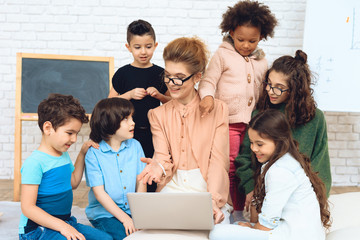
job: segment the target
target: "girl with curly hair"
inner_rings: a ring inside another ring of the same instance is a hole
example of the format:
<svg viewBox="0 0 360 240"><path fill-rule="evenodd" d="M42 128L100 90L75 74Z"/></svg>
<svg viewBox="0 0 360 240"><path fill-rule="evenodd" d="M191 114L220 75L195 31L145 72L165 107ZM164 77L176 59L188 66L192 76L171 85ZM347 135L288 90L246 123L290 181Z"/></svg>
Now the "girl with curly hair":
<svg viewBox="0 0 360 240"><path fill-rule="evenodd" d="M228 9L223 15L223 19L220 27L224 35L223 42L215 53L210 62L204 77L199 86L199 93L202 100L200 104L200 109L203 117L214 109L214 98L219 99L227 103L229 109L230 161L230 169L229 173L230 183L230 193L234 209L233 217L235 221L242 219L242 210L244 209L245 195L237 191L238 180L235 175L236 168L234 164L234 160L238 154L240 146L246 130L246 126L251 117L251 112L254 110L255 104L258 99L260 87L265 75L268 65L263 51L257 48L258 43L262 40L273 36L275 27L278 22L267 6L256 1L240 1Z"/></svg>
<svg viewBox="0 0 360 240"><path fill-rule="evenodd" d="M325 228L329 228L331 224L330 219L330 214L324 184L317 174L311 169L310 160L307 156L299 152L297 142L293 140L290 126L284 114L274 109L268 109L259 113L250 120L248 133L250 140L252 153L252 157L257 163L257 179L254 194L254 199L251 205L254 211L253 224L246 222L241 222L237 225L217 225L210 235L210 239L215 240L236 239L257 240L261 239L292 240L298 239L319 240L325 240Z"/></svg>
<svg viewBox="0 0 360 240"><path fill-rule="evenodd" d="M299 142L299 151L310 158L312 169L317 172L325 185L327 195L329 194L331 183L330 161L328 149L328 143L326 123L323 112L316 107L316 103L312 95L313 94L311 73L307 61L307 56L305 52L297 49L295 57L287 56L283 56L275 60L272 66L266 73L266 79L263 83L262 91L253 116L260 112L270 108L279 110L285 114L289 122L294 139ZM240 152L235 161L238 166L236 174L240 179L240 183L239 187L245 191L246 197L246 206L247 209L251 201L254 187L253 170L251 159L250 143L248 135L246 135L240 149Z"/></svg>

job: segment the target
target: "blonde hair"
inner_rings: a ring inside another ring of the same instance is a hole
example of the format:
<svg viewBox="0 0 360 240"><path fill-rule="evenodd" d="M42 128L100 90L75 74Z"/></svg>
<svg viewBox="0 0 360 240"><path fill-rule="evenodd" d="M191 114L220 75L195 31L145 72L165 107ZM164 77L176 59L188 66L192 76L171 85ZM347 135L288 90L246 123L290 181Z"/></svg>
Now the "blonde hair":
<svg viewBox="0 0 360 240"><path fill-rule="evenodd" d="M200 38L196 37L192 37L190 38L186 37L182 37L174 40L169 43L165 48L163 52L163 57L164 61L182 62L187 65L189 72L193 73L197 73L199 72L203 74L205 71L208 61L210 55L206 45Z"/></svg>

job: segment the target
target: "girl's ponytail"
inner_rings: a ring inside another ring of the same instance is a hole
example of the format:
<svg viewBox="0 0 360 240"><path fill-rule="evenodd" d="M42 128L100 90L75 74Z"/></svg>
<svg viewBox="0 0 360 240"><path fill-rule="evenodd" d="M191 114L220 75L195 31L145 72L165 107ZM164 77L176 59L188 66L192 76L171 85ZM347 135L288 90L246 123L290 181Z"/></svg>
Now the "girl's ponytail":
<svg viewBox="0 0 360 240"><path fill-rule="evenodd" d="M295 60L299 60L300 61L304 64L308 63L307 62L307 54L301 50L297 50L295 56Z"/></svg>

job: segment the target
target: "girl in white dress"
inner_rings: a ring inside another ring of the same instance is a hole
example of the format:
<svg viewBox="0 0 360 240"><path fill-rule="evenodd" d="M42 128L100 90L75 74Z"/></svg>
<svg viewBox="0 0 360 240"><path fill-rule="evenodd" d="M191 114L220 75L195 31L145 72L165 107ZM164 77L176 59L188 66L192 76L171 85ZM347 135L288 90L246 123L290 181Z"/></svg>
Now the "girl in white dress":
<svg viewBox="0 0 360 240"><path fill-rule="evenodd" d="M243 239L250 240L257 239L296 240L300 239L313 240L325 240L325 229L330 228L330 214L324 184L315 172L311 170L309 158L299 152L297 142L293 140L289 124L286 119L284 114L276 110L268 109L258 114L250 120L248 133L253 154L258 169L256 173L257 181L254 191L254 197L252 203L252 223L245 223L241 222L237 225L216 225L210 235L210 240L228 240L233 239L239 240Z"/></svg>

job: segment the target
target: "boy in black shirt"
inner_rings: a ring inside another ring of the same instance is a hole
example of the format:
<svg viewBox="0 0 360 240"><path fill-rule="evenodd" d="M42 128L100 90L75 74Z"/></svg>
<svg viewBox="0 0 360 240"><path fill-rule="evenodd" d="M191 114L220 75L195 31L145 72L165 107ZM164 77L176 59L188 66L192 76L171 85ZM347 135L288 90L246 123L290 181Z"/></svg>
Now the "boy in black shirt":
<svg viewBox="0 0 360 240"><path fill-rule="evenodd" d="M160 102L164 103L171 99L168 95L166 86L162 80L163 68L151 63L150 61L157 46L155 33L150 23L143 20L137 20L129 24L127 31L127 44L124 44L132 54L134 59L133 62L122 67L117 70L112 79L113 88L111 89L108 97L119 97L127 99L131 101L135 108L135 113L133 117L135 124L134 138L140 142L147 158L152 158L154 151L150 126L147 116L148 111L160 105ZM155 191L157 184L153 184L148 187L148 191Z"/></svg>

